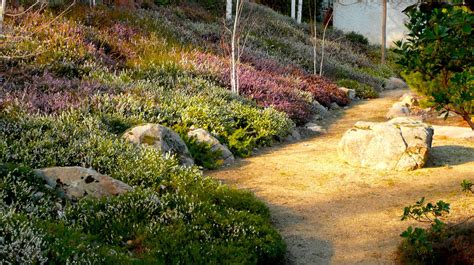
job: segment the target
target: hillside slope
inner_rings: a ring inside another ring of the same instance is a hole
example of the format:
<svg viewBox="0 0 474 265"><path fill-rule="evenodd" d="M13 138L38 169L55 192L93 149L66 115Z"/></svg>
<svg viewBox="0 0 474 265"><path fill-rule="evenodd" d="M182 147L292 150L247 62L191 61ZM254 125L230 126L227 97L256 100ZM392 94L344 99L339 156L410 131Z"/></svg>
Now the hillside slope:
<svg viewBox="0 0 474 265"><path fill-rule="evenodd" d="M248 156L257 147L269 145L286 137L295 125L307 122L313 115L312 103L316 100L327 107L333 102L346 106L349 101L333 82L340 78L349 78L378 87L391 70L372 65L368 56L356 48L339 32L330 30L326 44L328 56L324 67L327 77L311 76L311 46L307 25L297 26L287 18L261 6L252 4L248 10L256 19L252 24L240 71L242 96L229 93L228 41L219 16L196 4L183 4L178 6L153 7L131 11L100 6L93 9L83 6L53 9L7 18L5 28L6 38L0 45L0 230L3 235L0 244L0 259L20 263L147 263L151 264L188 263L200 264L211 263L275 264L283 260L285 246L281 237L271 225L268 208L250 193L230 188L212 179L203 177L200 167L182 167L174 156L164 155L153 147L131 144L120 137L128 128L145 123L156 123L170 127L181 135L198 165L218 164L210 147L186 138L190 128L203 128L211 133L237 156ZM134 190L123 195L101 199L85 198L75 202L66 201L57 190L46 188L44 182L36 178L32 169L52 167L76 166L89 167L132 186Z"/></svg>

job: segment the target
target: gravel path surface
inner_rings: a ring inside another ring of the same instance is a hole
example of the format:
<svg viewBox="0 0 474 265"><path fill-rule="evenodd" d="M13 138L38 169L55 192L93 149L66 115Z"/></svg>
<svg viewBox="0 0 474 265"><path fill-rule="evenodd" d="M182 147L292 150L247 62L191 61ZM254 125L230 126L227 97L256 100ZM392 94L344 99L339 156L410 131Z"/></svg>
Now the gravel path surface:
<svg viewBox="0 0 474 265"><path fill-rule="evenodd" d="M340 160L337 154L337 145L343 133L359 120L372 121L383 121L387 110L405 91L391 91L383 94L379 99L358 102L349 108L332 113L324 125L329 133L295 143L265 148L250 158L241 160L231 167L216 171L207 172L207 174L237 187L251 190L270 207L274 224L284 237L288 247L286 262L290 264L397 264L397 248L401 239L398 235L413 223L400 221L403 207L425 196L428 201L444 200L451 203L452 212L449 220L457 220L474 212L474 199L460 192L460 182L464 179L474 180L474 142L435 137L430 161L426 168L410 172L378 172L367 169L351 167Z"/></svg>

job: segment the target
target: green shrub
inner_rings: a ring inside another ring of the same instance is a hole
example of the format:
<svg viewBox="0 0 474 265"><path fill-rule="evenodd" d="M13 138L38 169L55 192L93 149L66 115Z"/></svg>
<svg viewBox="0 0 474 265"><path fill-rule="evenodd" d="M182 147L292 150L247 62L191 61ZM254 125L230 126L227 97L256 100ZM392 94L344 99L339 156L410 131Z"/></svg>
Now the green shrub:
<svg viewBox="0 0 474 265"><path fill-rule="evenodd" d="M7 247L21 246L35 252L39 261L46 256L50 262L62 263L75 262L107 263L114 262L122 263L163 264L185 262L201 264L231 262L248 264L277 262L283 259L285 246L280 236L270 225L268 209L251 194L226 187L214 180L203 176L197 168L180 167L174 158L165 158L153 148L137 146L123 141L106 130L100 119L74 112L65 112L57 116L29 116L20 111L4 110L0 116L0 174L0 223L9 222L13 225L2 225L0 230L9 236L0 241L0 256L2 260L22 259L19 248L15 250ZM56 191L45 188L44 182L35 177L29 168L18 166L12 163L25 165L35 168L49 166L80 166L91 167L134 186L135 190L126 194L99 200L86 198L74 204L62 201ZM7 212L15 212L11 217L3 217ZM9 221L19 219L21 223ZM13 236L22 233L22 237Z"/></svg>
<svg viewBox="0 0 474 265"><path fill-rule="evenodd" d="M474 51L474 38L472 25L474 25L474 12L465 7L447 5L442 8L425 9L418 6L414 6L406 11L410 22L406 24L410 37L406 40L397 42L397 51L402 57L397 61L405 70L403 75L411 87L427 97L435 106L437 110L451 111L460 115L474 131L474 124L470 118L474 112L474 67L472 63L472 55Z"/></svg>
<svg viewBox="0 0 474 265"><path fill-rule="evenodd" d="M375 89L368 85L360 83L354 80L347 79L343 79L336 82L339 86L348 88L353 89L356 91L356 96L360 98L366 99L371 98L377 98L378 94L375 90Z"/></svg>
<svg viewBox="0 0 474 265"><path fill-rule="evenodd" d="M160 123L171 127L180 126L202 128L217 136L220 141L230 147L232 152L239 156L248 156L254 147L268 145L278 138L286 136L294 125L285 114L277 111L272 108L259 108L252 102L239 97L224 89L220 88L205 80L197 78L192 78L182 73L176 76L171 83L166 81L160 86L153 82L144 80L132 82L123 82L119 80L107 80L111 85L130 88L127 92L113 96L105 95L96 97L92 103L90 110L94 116L99 116L107 124L107 128L110 132L119 133L134 125L141 123Z"/></svg>
<svg viewBox="0 0 474 265"><path fill-rule="evenodd" d="M354 45L360 48L367 48L367 47L369 43L367 38L360 34L352 31L353 32L347 33L345 34L345 38L351 42Z"/></svg>

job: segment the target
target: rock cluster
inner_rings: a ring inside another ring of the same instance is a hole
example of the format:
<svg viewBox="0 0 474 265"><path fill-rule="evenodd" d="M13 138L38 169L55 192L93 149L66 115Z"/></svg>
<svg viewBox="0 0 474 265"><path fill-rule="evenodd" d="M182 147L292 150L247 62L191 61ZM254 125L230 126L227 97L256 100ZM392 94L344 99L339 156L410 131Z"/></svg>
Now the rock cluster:
<svg viewBox="0 0 474 265"><path fill-rule="evenodd" d="M194 161L185 143L177 133L171 129L162 125L150 123L133 127L124 133L123 138L135 144L142 144L154 147L155 148L163 153L170 153L176 156L181 164L188 166L194 165ZM235 159L231 151L224 145L219 142L214 136L204 129L199 128L189 131L187 136L190 137L196 138L197 142L202 143L206 143L210 145L212 151L220 151L221 155L220 159L223 165L228 165L233 163Z"/></svg>

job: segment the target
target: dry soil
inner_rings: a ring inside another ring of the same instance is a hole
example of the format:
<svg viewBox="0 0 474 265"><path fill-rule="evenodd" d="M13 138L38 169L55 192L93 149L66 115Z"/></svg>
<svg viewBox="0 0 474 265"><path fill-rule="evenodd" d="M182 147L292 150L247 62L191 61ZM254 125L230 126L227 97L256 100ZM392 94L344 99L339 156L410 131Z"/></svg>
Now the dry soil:
<svg viewBox="0 0 474 265"><path fill-rule="evenodd" d="M460 182L464 179L474 180L474 142L446 139L439 139L435 136L429 163L425 168L410 172L379 172L368 169L349 166L339 159L337 152L337 145L343 133L359 120L372 121L383 121L387 110L405 91L391 91L383 94L379 99L358 102L347 109L343 109L332 113L323 124L329 133L295 143L267 148L259 151L253 157L239 161L231 167L206 173L229 184L252 191L269 206L272 214L272 221L284 238L288 248L286 260L287 264L397 264L397 249L401 239L398 234L414 222L400 222L403 207L414 202L424 196L429 201L443 200L451 203L452 211L448 220L455 221L474 213L474 197L461 193Z"/></svg>

